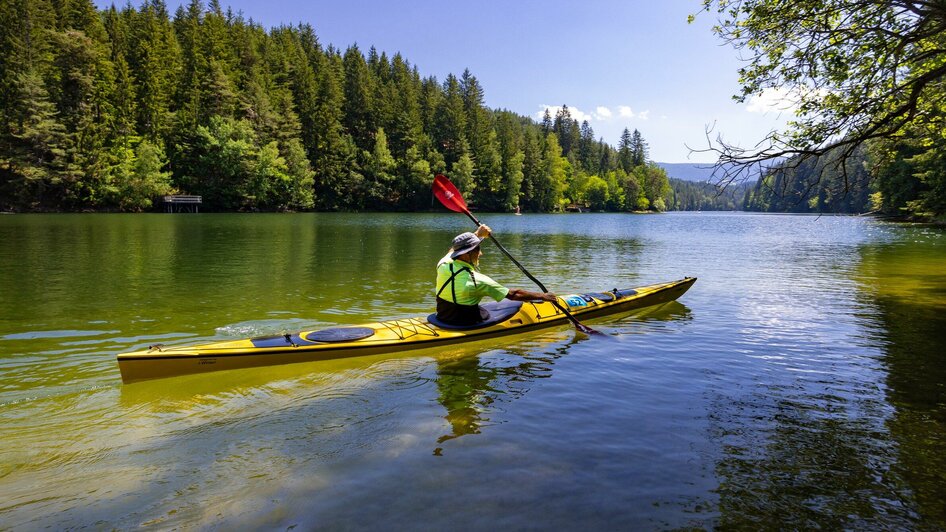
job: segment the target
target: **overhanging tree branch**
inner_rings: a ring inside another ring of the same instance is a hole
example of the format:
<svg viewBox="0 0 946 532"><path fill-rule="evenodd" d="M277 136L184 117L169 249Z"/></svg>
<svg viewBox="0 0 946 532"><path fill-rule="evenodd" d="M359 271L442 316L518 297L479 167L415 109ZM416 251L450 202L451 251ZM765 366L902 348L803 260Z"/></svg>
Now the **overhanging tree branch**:
<svg viewBox="0 0 946 532"><path fill-rule="evenodd" d="M772 166L790 168L829 153L837 154L834 164L846 179L847 161L866 143L874 139L895 137L916 126L943 120L935 107L942 98L942 82L946 76L946 1L864 0L798 0L790 3L777 0L704 0L703 11L718 14L717 36L746 55L746 65L739 70L743 90L734 99L739 102L776 88L793 94L796 117L785 131L772 131L750 149L727 143L721 135L711 138L712 127L706 129L706 147L692 151L716 154L716 183L725 186L739 179L750 178Z"/></svg>

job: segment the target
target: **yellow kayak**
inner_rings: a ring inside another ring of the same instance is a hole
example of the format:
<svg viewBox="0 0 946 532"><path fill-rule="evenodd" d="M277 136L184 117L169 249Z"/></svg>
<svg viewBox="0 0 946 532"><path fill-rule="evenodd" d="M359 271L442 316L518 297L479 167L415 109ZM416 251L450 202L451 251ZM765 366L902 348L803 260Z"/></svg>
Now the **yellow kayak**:
<svg viewBox="0 0 946 532"><path fill-rule="evenodd" d="M454 326L440 322L435 316L391 320L357 326L350 326L189 346L151 346L148 350L118 354L117 359L123 382L127 383L150 379L214 371L372 355L433 347L526 332L567 323L566 315L551 302L524 302L506 300L482 305L489 312L489 319L475 326ZM584 319L619 313L673 301L687 291L697 279L688 277L681 280L631 289L594 293L559 296L559 302L575 316Z"/></svg>

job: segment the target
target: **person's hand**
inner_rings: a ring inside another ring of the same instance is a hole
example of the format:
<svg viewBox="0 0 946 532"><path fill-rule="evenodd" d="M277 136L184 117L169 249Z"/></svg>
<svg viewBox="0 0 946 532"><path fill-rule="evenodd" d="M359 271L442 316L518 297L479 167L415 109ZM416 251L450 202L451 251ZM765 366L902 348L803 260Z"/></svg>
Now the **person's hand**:
<svg viewBox="0 0 946 532"><path fill-rule="evenodd" d="M549 302L553 302L553 303L557 301L557 296L551 292L547 292L543 294L543 298L542 299Z"/></svg>
<svg viewBox="0 0 946 532"><path fill-rule="evenodd" d="M476 236L481 239L488 237L491 232L490 228L484 224L480 224L475 233Z"/></svg>

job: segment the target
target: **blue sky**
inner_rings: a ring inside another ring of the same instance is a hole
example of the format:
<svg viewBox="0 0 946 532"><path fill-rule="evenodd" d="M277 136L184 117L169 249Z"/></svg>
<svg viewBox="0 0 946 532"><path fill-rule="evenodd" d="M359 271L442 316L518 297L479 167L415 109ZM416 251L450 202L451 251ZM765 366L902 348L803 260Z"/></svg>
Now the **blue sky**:
<svg viewBox="0 0 946 532"><path fill-rule="evenodd" d="M355 0L328 2L308 0L221 0L221 4L268 27L281 24L311 23L323 45L332 44L343 50L355 42L365 53L373 44L379 52L400 53L425 76L434 75L441 81L450 73L460 74L468 67L485 89L485 103L491 108L503 108L539 119L544 108L568 105L576 119L587 119L597 135L615 146L623 128L638 129L650 146L650 159L662 162L713 162L711 154L690 153L687 147L705 147L707 126L730 142L753 147L768 131L784 122L786 116L760 100L737 104L730 97L738 91L738 53L711 34L715 16L703 12L692 25L686 18L700 9L700 0L589 0L582 2L559 0L521 0L460 2L416 0L402 2ZM182 0L166 0L172 14ZM102 8L113 2L94 0Z"/></svg>

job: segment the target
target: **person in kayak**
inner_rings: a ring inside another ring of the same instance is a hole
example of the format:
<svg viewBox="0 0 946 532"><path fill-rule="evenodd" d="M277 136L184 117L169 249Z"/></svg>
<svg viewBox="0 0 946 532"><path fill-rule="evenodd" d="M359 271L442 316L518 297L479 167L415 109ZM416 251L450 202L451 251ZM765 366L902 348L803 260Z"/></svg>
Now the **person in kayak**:
<svg viewBox="0 0 946 532"><path fill-rule="evenodd" d="M488 318L488 313L479 306L480 300L487 296L499 301L506 299L521 301L540 300L553 302L557 299L554 294L537 292L514 288L510 290L477 270L482 251L479 244L490 235L490 227L481 224L475 233L465 232L455 237L449 251L439 262L437 268L437 319L455 325L472 325L483 321Z"/></svg>

